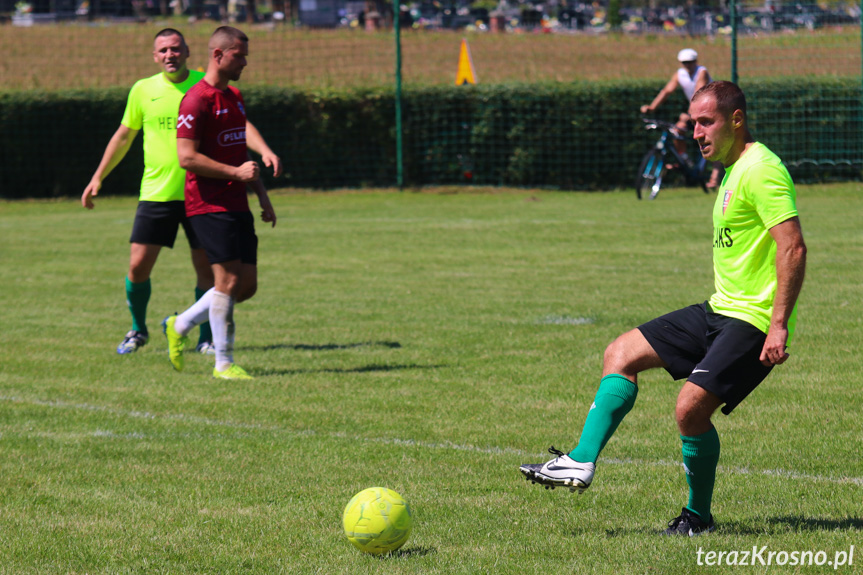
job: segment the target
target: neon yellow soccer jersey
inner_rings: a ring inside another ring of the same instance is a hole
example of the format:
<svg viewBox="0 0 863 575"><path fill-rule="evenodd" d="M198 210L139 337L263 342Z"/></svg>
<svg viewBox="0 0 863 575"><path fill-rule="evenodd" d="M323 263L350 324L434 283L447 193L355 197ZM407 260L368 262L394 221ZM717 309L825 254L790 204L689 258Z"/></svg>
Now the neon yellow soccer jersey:
<svg viewBox="0 0 863 575"><path fill-rule="evenodd" d="M763 144L756 142L731 166L727 168L713 211L713 251L715 291L708 303L715 312L748 322L766 333L769 327L777 282L775 261L777 248L769 229L797 215L795 187L787 170L778 157ZM795 306L788 324L789 342L794 331L797 310Z"/></svg>
<svg viewBox="0 0 863 575"><path fill-rule="evenodd" d="M134 84L129 94L125 111L121 124L133 130L143 130L144 169L140 191L140 201L184 201L185 172L179 165L176 143L176 133L179 104L187 90L203 78L204 72L190 71L188 78L184 82L177 84L170 82L161 72L151 77L140 80Z"/></svg>

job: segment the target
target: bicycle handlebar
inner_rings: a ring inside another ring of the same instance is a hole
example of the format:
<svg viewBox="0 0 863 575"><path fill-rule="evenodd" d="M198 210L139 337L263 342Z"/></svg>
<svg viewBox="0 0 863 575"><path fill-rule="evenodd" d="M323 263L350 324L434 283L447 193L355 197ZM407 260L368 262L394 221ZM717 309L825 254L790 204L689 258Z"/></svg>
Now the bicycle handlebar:
<svg viewBox="0 0 863 575"><path fill-rule="evenodd" d="M642 118L642 120L645 124L645 129L650 130L660 129L664 131L668 131L672 136L673 138L683 140L690 138L690 131L686 130L681 130L673 123L656 119Z"/></svg>

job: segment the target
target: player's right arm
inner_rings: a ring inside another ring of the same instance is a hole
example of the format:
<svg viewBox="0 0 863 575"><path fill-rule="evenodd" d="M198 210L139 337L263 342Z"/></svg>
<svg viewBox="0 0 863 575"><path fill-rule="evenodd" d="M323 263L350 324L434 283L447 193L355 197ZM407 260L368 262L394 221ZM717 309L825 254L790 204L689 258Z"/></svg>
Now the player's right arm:
<svg viewBox="0 0 863 575"><path fill-rule="evenodd" d="M221 163L200 152L199 147L199 140L177 137L178 158L180 166L185 170L201 176L218 179L233 180L248 183L258 180L260 170L257 163L250 160L238 166Z"/></svg>
<svg viewBox="0 0 863 575"><path fill-rule="evenodd" d="M81 199L82 206L88 209L95 208L91 198L97 196L102 182L126 155L139 131L121 124L107 145L100 163L83 193Z"/></svg>

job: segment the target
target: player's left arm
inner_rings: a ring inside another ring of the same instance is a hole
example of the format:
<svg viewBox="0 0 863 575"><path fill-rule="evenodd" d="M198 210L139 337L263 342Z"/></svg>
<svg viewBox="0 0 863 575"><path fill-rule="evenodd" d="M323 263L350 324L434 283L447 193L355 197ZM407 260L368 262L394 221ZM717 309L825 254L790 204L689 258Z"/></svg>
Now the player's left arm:
<svg viewBox="0 0 863 575"><path fill-rule="evenodd" d="M761 362L766 366L777 365L785 362L789 356L786 349L788 338L788 323L804 281L807 249L804 241L799 219L795 216L772 227L769 231L777 246L776 262L777 280L777 290L774 298L772 316L766 339L760 357Z"/></svg>
<svg viewBox="0 0 863 575"><path fill-rule="evenodd" d="M255 192L262 210L261 215L262 221L269 223L275 228L277 217L267 191L260 178L247 184L250 189Z"/></svg>
<svg viewBox="0 0 863 575"><path fill-rule="evenodd" d="M249 149L261 156L262 161L265 166L272 168L274 177L279 177L282 173L282 164L281 160L269 147L256 127L247 119L246 124L246 142Z"/></svg>

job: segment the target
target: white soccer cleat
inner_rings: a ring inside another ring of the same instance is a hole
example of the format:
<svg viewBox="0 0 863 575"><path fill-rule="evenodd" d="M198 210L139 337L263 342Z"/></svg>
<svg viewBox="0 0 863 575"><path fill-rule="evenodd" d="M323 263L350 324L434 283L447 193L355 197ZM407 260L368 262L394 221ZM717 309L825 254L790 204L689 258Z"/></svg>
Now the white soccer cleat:
<svg viewBox="0 0 863 575"><path fill-rule="evenodd" d="M543 464L527 464L520 466L520 470L530 482L542 484L548 489L553 489L558 486L568 487L570 491L582 493L589 487L592 482L595 471L595 464L578 462L552 446L548 451L558 457Z"/></svg>
<svg viewBox="0 0 863 575"><path fill-rule="evenodd" d="M205 341L198 344L195 349L196 352L203 355L215 355L216 352L215 347L212 342Z"/></svg>

